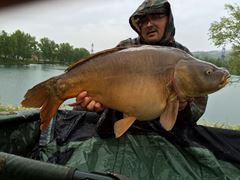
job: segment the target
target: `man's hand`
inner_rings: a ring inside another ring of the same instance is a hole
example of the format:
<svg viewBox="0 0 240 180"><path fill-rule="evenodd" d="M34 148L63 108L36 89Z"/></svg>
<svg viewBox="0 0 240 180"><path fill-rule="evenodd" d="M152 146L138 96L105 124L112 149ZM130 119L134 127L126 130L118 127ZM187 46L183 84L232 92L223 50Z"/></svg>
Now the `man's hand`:
<svg viewBox="0 0 240 180"><path fill-rule="evenodd" d="M85 110L99 112L103 110L104 108L104 107L101 103L97 102L90 97L88 96L87 91L84 91L80 93L79 94L76 98L76 102L68 105L71 106L79 106L83 109Z"/></svg>

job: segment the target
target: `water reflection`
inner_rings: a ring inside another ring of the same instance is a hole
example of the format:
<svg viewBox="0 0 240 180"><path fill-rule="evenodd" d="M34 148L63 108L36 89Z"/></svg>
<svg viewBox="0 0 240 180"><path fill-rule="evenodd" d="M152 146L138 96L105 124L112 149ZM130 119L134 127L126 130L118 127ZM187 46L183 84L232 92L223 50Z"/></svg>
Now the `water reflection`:
<svg viewBox="0 0 240 180"><path fill-rule="evenodd" d="M240 124L240 113L239 109L240 105L240 77L238 76L232 76L231 78L231 82L227 86L220 90L214 93L209 95L209 98L205 113L204 114L201 118L201 119L200 123L206 121L217 123L223 123L227 125L236 124Z"/></svg>
<svg viewBox="0 0 240 180"><path fill-rule="evenodd" d="M230 82L228 83L231 85L237 85L235 84L240 83L240 76L236 76L232 75L231 78Z"/></svg>
<svg viewBox="0 0 240 180"><path fill-rule="evenodd" d="M37 64L31 64L29 65L1 65L0 68L0 103L5 104L9 104L18 105L23 98L23 97L27 90L35 85L40 82L49 78L60 74L63 73L66 68L66 66L55 65Z"/></svg>

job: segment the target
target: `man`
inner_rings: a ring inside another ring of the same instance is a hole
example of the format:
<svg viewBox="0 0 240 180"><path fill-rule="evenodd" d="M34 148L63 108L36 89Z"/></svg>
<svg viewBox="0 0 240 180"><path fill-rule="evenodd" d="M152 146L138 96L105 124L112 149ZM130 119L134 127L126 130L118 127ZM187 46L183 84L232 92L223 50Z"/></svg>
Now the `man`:
<svg viewBox="0 0 240 180"><path fill-rule="evenodd" d="M190 53L188 49L179 43L174 40L175 30L170 4L167 0L145 0L133 14L130 18L129 22L132 28L137 32L139 36L134 39L129 38L129 39L122 41L118 44L118 47L135 45L142 44L146 44L164 46L169 46L178 48ZM177 122L182 121L185 123L190 123L195 124L200 117L204 113L207 102L207 96L205 97L194 98L191 102L183 101L180 103L178 117ZM103 110L104 108L99 102L95 102L92 98L88 96L86 90L77 96L76 100L76 104L79 104L82 108L90 111L94 111L98 112Z"/></svg>

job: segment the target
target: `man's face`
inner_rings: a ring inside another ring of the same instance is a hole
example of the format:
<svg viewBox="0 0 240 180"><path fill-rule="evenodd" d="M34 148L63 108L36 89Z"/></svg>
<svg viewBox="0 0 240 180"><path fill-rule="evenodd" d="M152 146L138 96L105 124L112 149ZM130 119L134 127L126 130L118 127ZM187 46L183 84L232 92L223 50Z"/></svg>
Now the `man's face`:
<svg viewBox="0 0 240 180"><path fill-rule="evenodd" d="M146 42L150 44L154 44L160 41L162 38L164 34L166 25L168 20L168 16L161 14L151 14L141 18L139 21L140 32L142 37L145 41Z"/></svg>

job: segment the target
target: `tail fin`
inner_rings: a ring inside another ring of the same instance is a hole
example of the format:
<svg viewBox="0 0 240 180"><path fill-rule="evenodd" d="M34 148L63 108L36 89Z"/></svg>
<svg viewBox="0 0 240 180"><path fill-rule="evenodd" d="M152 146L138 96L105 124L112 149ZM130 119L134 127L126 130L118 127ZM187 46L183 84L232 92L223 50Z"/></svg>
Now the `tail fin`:
<svg viewBox="0 0 240 180"><path fill-rule="evenodd" d="M22 106L27 107L32 107L39 108L41 107L40 115L41 121L41 129L46 129L48 126L52 118L56 113L59 107L63 102L63 100L56 96L54 93L53 87L56 82L57 78L53 76L53 78L38 84L31 89L27 91L27 92L24 97L24 100L21 102Z"/></svg>

